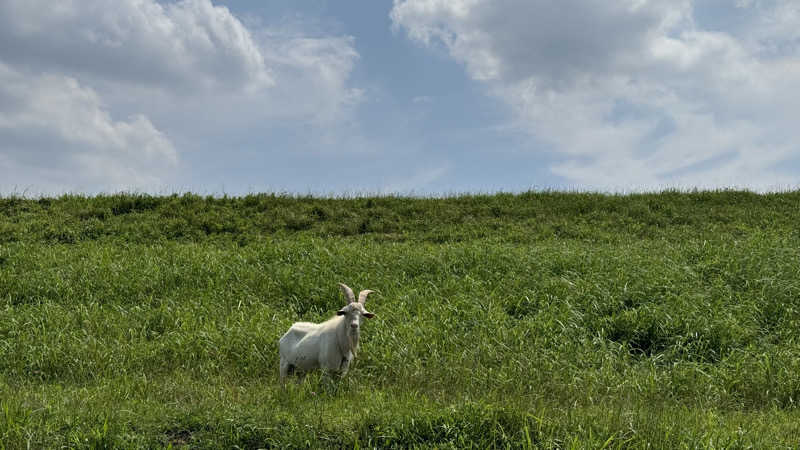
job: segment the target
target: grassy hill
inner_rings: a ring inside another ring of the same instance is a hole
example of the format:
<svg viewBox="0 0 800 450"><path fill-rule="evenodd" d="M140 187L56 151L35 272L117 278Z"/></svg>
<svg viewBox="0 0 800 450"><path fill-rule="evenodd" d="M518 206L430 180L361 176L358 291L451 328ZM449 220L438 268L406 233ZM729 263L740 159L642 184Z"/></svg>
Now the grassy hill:
<svg viewBox="0 0 800 450"><path fill-rule="evenodd" d="M628 448L795 448L800 434L800 192L758 195L744 191L620 195L544 192L424 199L393 197L329 199L260 194L237 198L128 195L31 199L0 197L0 448L127 447L257 448L261 447ZM322 321L344 304L336 283L342 281L357 289L376 289L367 306L379 316L364 325L360 355L345 380L335 380L316 374L284 391L277 384L277 339L296 320Z"/></svg>

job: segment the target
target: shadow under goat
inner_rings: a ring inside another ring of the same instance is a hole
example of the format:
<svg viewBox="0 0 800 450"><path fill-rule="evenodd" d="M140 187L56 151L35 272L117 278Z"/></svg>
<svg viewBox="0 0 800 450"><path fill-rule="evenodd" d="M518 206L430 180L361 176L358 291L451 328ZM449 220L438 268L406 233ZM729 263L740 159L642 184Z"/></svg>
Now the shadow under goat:
<svg viewBox="0 0 800 450"><path fill-rule="evenodd" d="M338 283L348 303L346 306L337 311L336 316L320 324L305 322L295 322L279 340L280 366L280 383L285 385L286 377L296 372L302 374L317 369L321 369L344 376L357 353L361 326L364 317L370 319L376 316L365 309L365 303L372 290L361 290L357 302L351 288L344 284Z"/></svg>

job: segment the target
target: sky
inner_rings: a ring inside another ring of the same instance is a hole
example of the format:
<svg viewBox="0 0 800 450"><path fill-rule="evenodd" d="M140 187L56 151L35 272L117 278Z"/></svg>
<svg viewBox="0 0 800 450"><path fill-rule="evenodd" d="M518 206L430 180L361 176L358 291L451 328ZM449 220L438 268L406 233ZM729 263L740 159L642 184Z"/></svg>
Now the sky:
<svg viewBox="0 0 800 450"><path fill-rule="evenodd" d="M795 0L233 0L0 0L0 195L44 195L131 192L158 194L183 193L243 195L260 192L326 195L388 194L441 195L556 189L613 192L657 191L667 189L747 189L760 192L798 189L800 179L800 3Z"/></svg>

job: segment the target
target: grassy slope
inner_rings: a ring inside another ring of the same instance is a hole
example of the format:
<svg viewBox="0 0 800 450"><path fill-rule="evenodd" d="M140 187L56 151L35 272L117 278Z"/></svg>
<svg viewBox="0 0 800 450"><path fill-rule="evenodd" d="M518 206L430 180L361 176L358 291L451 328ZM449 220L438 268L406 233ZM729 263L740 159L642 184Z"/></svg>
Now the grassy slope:
<svg viewBox="0 0 800 450"><path fill-rule="evenodd" d="M396 198L321 199L265 195L219 199L190 196L157 197L126 195L30 200L0 197L0 447L115 446L269 447L341 446L534 447L723 447L792 447L800 441L800 264L800 192L760 196L741 192L667 193L623 196L547 193L420 199ZM360 356L349 376L340 382L314 375L282 392L277 385L277 339L294 320L323 320L342 304L335 282L380 290L369 302L379 317L365 325Z"/></svg>

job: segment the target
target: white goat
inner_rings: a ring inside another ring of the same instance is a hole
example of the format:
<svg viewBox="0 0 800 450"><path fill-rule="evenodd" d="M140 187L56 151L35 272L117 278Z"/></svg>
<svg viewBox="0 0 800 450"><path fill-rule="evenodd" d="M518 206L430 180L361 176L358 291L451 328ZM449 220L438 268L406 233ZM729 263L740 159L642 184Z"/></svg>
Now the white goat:
<svg viewBox="0 0 800 450"><path fill-rule="evenodd" d="M297 371L302 373L320 368L344 376L357 353L362 317L373 318L375 314L368 312L364 306L368 295L375 291L369 290L361 291L357 302L351 287L338 283L348 303L346 306L337 311L336 316L320 324L301 322L294 323L279 341L280 365L280 380L283 385L287 376Z"/></svg>

